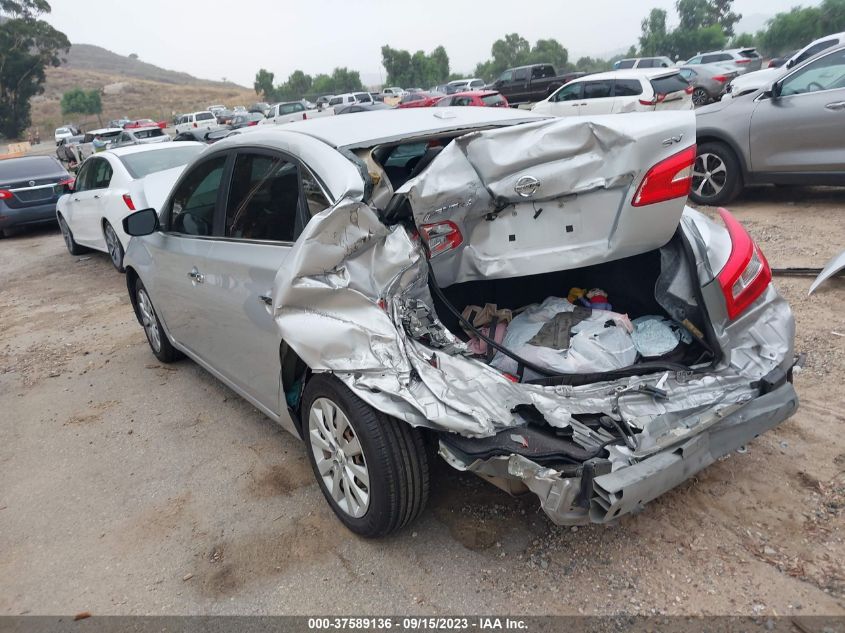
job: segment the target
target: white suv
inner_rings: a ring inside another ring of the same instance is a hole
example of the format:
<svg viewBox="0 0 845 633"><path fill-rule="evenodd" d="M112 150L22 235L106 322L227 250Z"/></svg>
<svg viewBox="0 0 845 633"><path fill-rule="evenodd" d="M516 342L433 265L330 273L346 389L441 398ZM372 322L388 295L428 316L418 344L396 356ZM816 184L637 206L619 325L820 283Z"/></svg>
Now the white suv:
<svg viewBox="0 0 845 633"><path fill-rule="evenodd" d="M800 64L821 52L828 49L845 43L845 32L836 33L815 40L797 52L781 67L764 69L742 75L731 81L726 90L726 94L722 98L730 98L750 93L769 86L775 81L786 74L788 70Z"/></svg>
<svg viewBox="0 0 845 633"><path fill-rule="evenodd" d="M215 115L210 111L201 111L183 115L178 119L175 129L177 134L194 129L211 129L217 127L218 124Z"/></svg>
<svg viewBox="0 0 845 633"><path fill-rule="evenodd" d="M659 57L628 58L616 61L613 65L614 70L618 70L640 68L670 68L677 65L668 57L663 56Z"/></svg>
<svg viewBox="0 0 845 633"><path fill-rule="evenodd" d="M606 72L590 75L569 82L545 99L536 103L532 109L537 113L563 117L663 110L683 110L692 109L692 88L677 69L635 69Z"/></svg>

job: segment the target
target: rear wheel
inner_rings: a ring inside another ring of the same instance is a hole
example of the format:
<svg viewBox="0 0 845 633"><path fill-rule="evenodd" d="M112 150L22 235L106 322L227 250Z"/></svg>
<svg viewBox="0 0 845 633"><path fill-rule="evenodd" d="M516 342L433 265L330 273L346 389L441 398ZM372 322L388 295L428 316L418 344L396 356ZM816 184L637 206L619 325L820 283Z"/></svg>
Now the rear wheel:
<svg viewBox="0 0 845 633"><path fill-rule="evenodd" d="M722 205L728 203L738 195L742 188L742 177L739 162L732 150L726 145L716 142L702 144L698 146L697 155L693 170L692 186L690 197L694 202L704 205Z"/></svg>
<svg viewBox="0 0 845 633"><path fill-rule="evenodd" d="M323 494L338 518L353 532L366 537L384 536L401 528L417 517L424 507L428 497L429 483L428 459L421 434L404 422L390 417L372 408L355 395L338 379L330 375L318 374L309 379L303 398L303 432L309 460Z"/></svg>
<svg viewBox="0 0 845 633"><path fill-rule="evenodd" d="M708 104L711 100L709 95L704 89L699 87L700 88L695 88L692 94L692 99L693 103L696 107L701 106Z"/></svg>
<svg viewBox="0 0 845 633"><path fill-rule="evenodd" d="M72 233L64 218L60 214L58 217L58 222L62 235L64 241L68 251L72 255L76 256L84 253L88 250L76 243Z"/></svg>
<svg viewBox="0 0 845 633"><path fill-rule="evenodd" d="M109 255L113 265L118 272L125 272L123 263L124 255L124 250L119 238L110 223L107 220L104 224L104 236Z"/></svg>
<svg viewBox="0 0 845 633"><path fill-rule="evenodd" d="M149 296L141 281L137 280L135 286L136 303L140 319L151 350L158 360L165 363L170 363L181 357L181 353L173 347L165 334Z"/></svg>

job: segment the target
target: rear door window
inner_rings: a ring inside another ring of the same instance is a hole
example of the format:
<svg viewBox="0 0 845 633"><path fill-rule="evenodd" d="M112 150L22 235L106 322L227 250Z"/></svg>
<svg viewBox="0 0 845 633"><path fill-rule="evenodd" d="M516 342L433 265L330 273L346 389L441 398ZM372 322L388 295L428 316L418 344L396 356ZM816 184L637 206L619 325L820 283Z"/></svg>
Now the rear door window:
<svg viewBox="0 0 845 633"><path fill-rule="evenodd" d="M613 83L610 79L603 81L590 81L584 82L584 99L589 99L606 98L611 96Z"/></svg>
<svg viewBox="0 0 845 633"><path fill-rule="evenodd" d="M206 120L210 120L215 118L213 114L209 112L202 112L196 115L196 120L199 121Z"/></svg>
<svg viewBox="0 0 845 633"><path fill-rule="evenodd" d="M178 186L172 197L169 209L169 226L171 231L191 236L209 236L213 234L214 216L219 189L226 162L226 156L222 155L203 162L195 167Z"/></svg>
<svg viewBox="0 0 845 633"><path fill-rule="evenodd" d="M636 60L632 59L627 59L619 61L614 66L619 69L630 69L635 67Z"/></svg>
<svg viewBox="0 0 845 633"><path fill-rule="evenodd" d="M95 159L94 163L91 168L90 184L89 189L104 189L108 188L113 172L112 168L108 161L104 159Z"/></svg>
<svg viewBox="0 0 845 633"><path fill-rule="evenodd" d="M655 93L666 95L674 92L683 91L689 86L688 82L679 73L675 73L664 77L657 78L650 80Z"/></svg>
<svg viewBox="0 0 845 633"><path fill-rule="evenodd" d="M528 80L529 76L529 68L522 68L520 69L516 69L513 74L513 81L524 81Z"/></svg>
<svg viewBox="0 0 845 633"><path fill-rule="evenodd" d="M818 43L812 46L795 58L792 66L799 64L822 51L833 46L838 43L836 39L830 39Z"/></svg>
<svg viewBox="0 0 845 633"><path fill-rule="evenodd" d="M636 96L643 93L641 82L635 79L616 79L614 86L614 96L620 97L627 96Z"/></svg>
<svg viewBox="0 0 845 633"><path fill-rule="evenodd" d="M297 164L280 156L254 153L241 153L236 157L228 200L226 207L225 236L234 238L283 242L292 242L305 224L300 219L300 190L298 168ZM301 227L297 231L298 219Z"/></svg>

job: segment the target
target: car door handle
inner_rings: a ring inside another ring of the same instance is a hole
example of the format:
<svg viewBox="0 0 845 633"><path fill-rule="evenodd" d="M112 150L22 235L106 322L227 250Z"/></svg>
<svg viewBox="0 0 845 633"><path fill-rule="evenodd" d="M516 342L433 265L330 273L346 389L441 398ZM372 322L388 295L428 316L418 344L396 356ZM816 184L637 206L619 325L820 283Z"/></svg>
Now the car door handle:
<svg viewBox="0 0 845 633"><path fill-rule="evenodd" d="M259 296L259 300L264 304L268 306L272 306L272 296L263 294Z"/></svg>
<svg viewBox="0 0 845 633"><path fill-rule="evenodd" d="M73 200L74 202L78 202L79 200L79 198L75 198L77 197L73 198Z"/></svg>
<svg viewBox="0 0 845 633"><path fill-rule="evenodd" d="M100 195L96 194L92 197L94 197L94 199L100 199Z"/></svg>
<svg viewBox="0 0 845 633"><path fill-rule="evenodd" d="M195 268L186 274L192 281L196 283L204 283L204 275Z"/></svg>
<svg viewBox="0 0 845 633"><path fill-rule="evenodd" d="M835 102L825 105L825 108L829 110L836 111L845 110L845 101L841 101L839 102Z"/></svg>

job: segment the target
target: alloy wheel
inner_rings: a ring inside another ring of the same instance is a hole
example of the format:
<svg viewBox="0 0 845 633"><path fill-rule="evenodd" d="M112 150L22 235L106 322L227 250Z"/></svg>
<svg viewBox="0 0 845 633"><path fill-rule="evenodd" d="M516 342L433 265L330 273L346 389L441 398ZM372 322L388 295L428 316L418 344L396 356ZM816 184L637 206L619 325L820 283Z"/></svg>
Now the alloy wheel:
<svg viewBox="0 0 845 633"><path fill-rule="evenodd" d="M137 301L143 327L147 336L149 342L155 352L161 352L161 335L158 324L152 304L144 288L137 291Z"/></svg>
<svg viewBox="0 0 845 633"><path fill-rule="evenodd" d="M718 195L725 187L727 179L727 168L722 158L715 154L711 153L702 153L697 156L693 170L692 189L700 198L711 198Z"/></svg>
<svg viewBox="0 0 845 633"><path fill-rule="evenodd" d="M341 510L353 518L359 518L366 514L370 500L370 486L369 473L359 439L345 413L330 399L322 397L314 401L309 411L308 430L309 441L315 460L317 469L324 485L331 496Z"/></svg>
<svg viewBox="0 0 845 633"><path fill-rule="evenodd" d="M701 88L696 88L692 94L692 101L695 106L701 106L707 104L709 100L709 96L705 90Z"/></svg>
<svg viewBox="0 0 845 633"><path fill-rule="evenodd" d="M60 230L62 234L63 239L69 251L72 249L72 239L69 228L66 223L64 219L60 217L59 220L59 224Z"/></svg>
<svg viewBox="0 0 845 633"><path fill-rule="evenodd" d="M122 264L121 257L121 246L118 238L114 230L110 224L106 224L104 234L107 247L109 254L113 263L116 268L120 268Z"/></svg>

